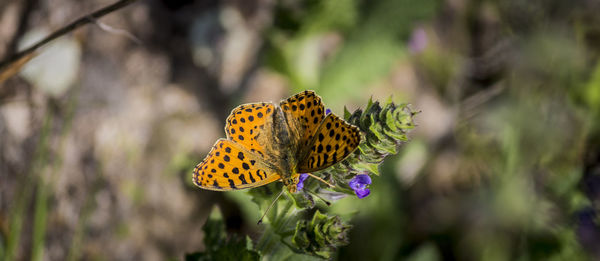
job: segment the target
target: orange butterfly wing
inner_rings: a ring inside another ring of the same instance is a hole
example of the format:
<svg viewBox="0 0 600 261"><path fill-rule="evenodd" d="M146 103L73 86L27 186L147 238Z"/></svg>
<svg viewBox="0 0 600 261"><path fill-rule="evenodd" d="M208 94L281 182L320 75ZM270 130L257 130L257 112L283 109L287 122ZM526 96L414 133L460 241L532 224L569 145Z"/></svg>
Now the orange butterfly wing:
<svg viewBox="0 0 600 261"><path fill-rule="evenodd" d="M193 180L194 184L204 189L220 191L228 191L232 190L256 187L276 181L282 178L275 171L265 164L257 154L247 150L239 144L230 140L219 139L204 160L196 166L193 172Z"/></svg>
<svg viewBox="0 0 600 261"><path fill-rule="evenodd" d="M255 152L264 157L266 148L258 142L257 138L263 127L268 120L271 119L276 107L271 103L251 103L241 105L233 109L229 117L227 118L225 130L228 139L233 140L252 152Z"/></svg>
<svg viewBox="0 0 600 261"><path fill-rule="evenodd" d="M348 156L357 148L360 143L361 137L358 127L351 125L331 112L322 122L316 132L310 144L307 148L308 152L300 161L297 168L298 173L306 173L321 170L333 165L341 161Z"/></svg>
<svg viewBox="0 0 600 261"><path fill-rule="evenodd" d="M287 123L291 132L291 136L296 138L295 142L298 146L298 152L296 155L298 160L307 153L307 149L317 129L325 116L325 110L320 97L312 91L304 91L280 102L280 106L286 116Z"/></svg>

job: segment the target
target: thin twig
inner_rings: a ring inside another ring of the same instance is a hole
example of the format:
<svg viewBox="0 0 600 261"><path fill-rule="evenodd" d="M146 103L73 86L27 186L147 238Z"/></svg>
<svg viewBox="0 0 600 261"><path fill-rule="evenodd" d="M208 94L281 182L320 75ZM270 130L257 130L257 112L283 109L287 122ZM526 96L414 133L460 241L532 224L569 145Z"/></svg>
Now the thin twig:
<svg viewBox="0 0 600 261"><path fill-rule="evenodd" d="M94 19L94 22L100 29L110 33L123 36L133 41L138 44L141 44L141 40L140 40L131 33L126 30L112 27L99 21Z"/></svg>
<svg viewBox="0 0 600 261"><path fill-rule="evenodd" d="M34 8L38 5L39 0L27 0L23 2L19 15L19 19L16 31L15 32L7 46L5 54L4 53L3 58L7 58L12 56L17 51L18 47L18 41L21 36L25 34L26 31L29 24L30 17L33 12Z"/></svg>
<svg viewBox="0 0 600 261"><path fill-rule="evenodd" d="M5 60L0 63L0 70L23 57L29 54L34 52L42 46L53 40L74 30L78 28L83 25L90 23L95 23L96 19L100 18L110 13L126 6L136 1L137 0L121 0L111 5L107 6L92 13L84 16L76 20L70 24L54 32L32 46L11 56Z"/></svg>

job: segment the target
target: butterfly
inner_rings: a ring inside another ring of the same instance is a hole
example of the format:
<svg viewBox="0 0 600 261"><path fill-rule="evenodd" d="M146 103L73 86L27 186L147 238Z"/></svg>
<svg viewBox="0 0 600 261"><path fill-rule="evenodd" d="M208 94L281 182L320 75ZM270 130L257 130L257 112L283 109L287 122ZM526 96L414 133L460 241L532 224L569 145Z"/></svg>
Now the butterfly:
<svg viewBox="0 0 600 261"><path fill-rule="evenodd" d="M321 98L312 91L304 91L281 101L279 105L264 102L244 104L234 108L226 121L225 131L227 138L217 140L205 159L194 168L193 175L193 183L206 190L227 191L257 187L276 181L282 181L285 187L292 193L296 192L300 173L309 173L327 168L343 160L357 148L361 140L359 129L332 113L326 113Z"/></svg>

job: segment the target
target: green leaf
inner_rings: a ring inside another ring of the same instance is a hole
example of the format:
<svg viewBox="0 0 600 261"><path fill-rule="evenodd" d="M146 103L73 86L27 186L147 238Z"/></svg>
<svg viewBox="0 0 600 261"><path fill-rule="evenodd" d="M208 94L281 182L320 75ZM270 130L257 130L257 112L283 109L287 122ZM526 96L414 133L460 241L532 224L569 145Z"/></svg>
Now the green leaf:
<svg viewBox="0 0 600 261"><path fill-rule="evenodd" d="M207 248L217 247L225 241L226 237L225 226L220 209L216 206L214 206L208 219L205 224L203 228L205 235L204 241Z"/></svg>
<svg viewBox="0 0 600 261"><path fill-rule="evenodd" d="M248 249L248 242L249 238L247 236L243 238L235 237L231 239L224 245L216 250L211 256L212 260L229 260L252 261L259 260L260 256L258 252Z"/></svg>
<svg viewBox="0 0 600 261"><path fill-rule="evenodd" d="M287 190L285 190L289 198L292 199L296 207L300 209L310 208L314 207L315 203L313 197L306 193L307 192L291 193Z"/></svg>
<svg viewBox="0 0 600 261"><path fill-rule="evenodd" d="M351 116L351 114L347 108L348 107L344 106L344 119L348 120Z"/></svg>
<svg viewBox="0 0 600 261"><path fill-rule="evenodd" d="M391 130L391 131L396 132L398 131L398 129L396 125L394 115L392 111L393 110L388 109L383 111L385 112L385 116L383 118L385 121L385 126Z"/></svg>
<svg viewBox="0 0 600 261"><path fill-rule="evenodd" d="M407 141L408 139L406 135L402 132L397 132L390 130L387 129L387 128L383 128L383 133L393 139L400 141Z"/></svg>
<svg viewBox="0 0 600 261"><path fill-rule="evenodd" d="M372 173L376 175L379 175L379 169L378 171L379 164L375 163L367 163L361 162L355 165L353 165L357 168L367 170Z"/></svg>

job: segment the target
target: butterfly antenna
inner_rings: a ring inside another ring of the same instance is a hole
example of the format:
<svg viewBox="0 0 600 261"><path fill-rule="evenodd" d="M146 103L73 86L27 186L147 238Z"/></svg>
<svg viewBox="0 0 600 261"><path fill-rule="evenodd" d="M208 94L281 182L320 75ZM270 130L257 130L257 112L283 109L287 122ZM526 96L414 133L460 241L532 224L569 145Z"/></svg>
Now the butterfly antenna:
<svg viewBox="0 0 600 261"><path fill-rule="evenodd" d="M324 183L330 187L331 188L335 187L334 186L321 178L314 175L310 173L306 173L311 177L314 178Z"/></svg>
<svg viewBox="0 0 600 261"><path fill-rule="evenodd" d="M316 193L309 190L306 191L313 196L317 197L318 198L324 202L327 206L330 206L331 204L330 202L326 200L322 197L320 196Z"/></svg>
<svg viewBox="0 0 600 261"><path fill-rule="evenodd" d="M263 214L257 223L257 225L260 225L262 223L263 219L269 211L274 205L283 194L286 191L282 189L282 190L276 198L272 202L270 205Z"/></svg>

